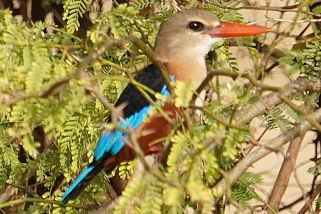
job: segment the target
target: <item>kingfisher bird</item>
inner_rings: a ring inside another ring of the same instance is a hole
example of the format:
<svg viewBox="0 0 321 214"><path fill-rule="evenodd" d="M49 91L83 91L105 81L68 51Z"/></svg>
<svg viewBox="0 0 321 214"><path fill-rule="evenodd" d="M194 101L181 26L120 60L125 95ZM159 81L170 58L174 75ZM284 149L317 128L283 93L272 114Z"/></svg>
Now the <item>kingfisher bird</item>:
<svg viewBox="0 0 321 214"><path fill-rule="evenodd" d="M190 85L192 90L196 90L207 76L207 70L205 60L205 56L210 50L213 44L226 37L234 37L251 36L271 32L271 29L265 27L226 22L219 20L217 16L207 11L194 9L176 13L163 22L157 35L154 50L159 59L166 67L171 81L181 81ZM161 153L163 146L161 139L170 135L173 123L167 119L175 120L180 111L173 103L167 102L163 103L162 110L168 115L168 119L156 111L150 111L154 108L142 93L133 85L129 84L125 88L115 105L116 107L125 104L123 111L123 119L118 121L118 125L124 129L129 130L133 130L138 133L137 141L144 155ZM65 191L61 199L63 203L77 196L94 176L104 169L110 172L121 162L131 160L135 158L135 152L126 142L128 136L120 130L114 130L110 131L103 131L97 143L94 153L93 161L88 165ZM139 72L134 79L140 83L165 96L171 96L159 70L155 65L151 64ZM150 96L155 101L155 96Z"/></svg>

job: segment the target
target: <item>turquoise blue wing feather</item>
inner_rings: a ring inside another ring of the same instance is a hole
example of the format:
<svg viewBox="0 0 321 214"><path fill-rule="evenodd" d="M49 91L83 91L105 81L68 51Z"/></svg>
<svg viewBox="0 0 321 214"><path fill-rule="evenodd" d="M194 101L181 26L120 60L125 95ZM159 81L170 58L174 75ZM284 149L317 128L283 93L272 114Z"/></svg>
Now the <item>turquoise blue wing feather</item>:
<svg viewBox="0 0 321 214"><path fill-rule="evenodd" d="M118 153L124 145L122 138L127 137L123 132L119 130L114 130L116 131L107 132L103 133L100 137L97 144L94 154L94 159L97 161L105 155L106 153L111 152L111 155L114 155ZM149 110L151 107L151 105L149 105L139 111L139 112L135 113L123 121L118 122L119 126L126 130L135 129L140 125L148 114Z"/></svg>

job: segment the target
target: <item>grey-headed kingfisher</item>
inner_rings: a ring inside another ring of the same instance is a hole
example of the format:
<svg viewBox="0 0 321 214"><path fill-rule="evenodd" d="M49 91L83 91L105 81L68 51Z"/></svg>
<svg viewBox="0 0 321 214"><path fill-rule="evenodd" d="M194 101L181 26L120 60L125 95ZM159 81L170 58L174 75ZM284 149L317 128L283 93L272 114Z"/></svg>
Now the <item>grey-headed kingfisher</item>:
<svg viewBox="0 0 321 214"><path fill-rule="evenodd" d="M167 68L172 81L182 81L191 85L192 89L196 90L207 76L207 70L205 61L205 57L214 43L218 42L221 38L232 37L252 36L272 31L266 27L246 25L220 21L215 15L209 12L201 10L187 10L189 11L180 12L170 17L160 25L160 29L156 39L154 50L160 60ZM125 129L135 130L138 134L137 141L141 149L145 155L159 153L162 149L162 142L156 141L167 136L171 133L172 124L160 114L155 111L150 111L153 107L148 101L133 85L129 84L124 90L117 101L116 106L126 103L123 112L123 120L119 120L118 124ZM129 137L120 130L104 131L101 135L98 141L95 149L93 162L89 164L66 190L60 201L65 202L72 198L76 197L92 178L103 169L110 171L123 161L135 159L135 153L125 141ZM159 70L155 65L151 64L142 70L136 75L135 80L142 84L163 95L170 96ZM172 120L179 111L172 103L164 103L162 109Z"/></svg>

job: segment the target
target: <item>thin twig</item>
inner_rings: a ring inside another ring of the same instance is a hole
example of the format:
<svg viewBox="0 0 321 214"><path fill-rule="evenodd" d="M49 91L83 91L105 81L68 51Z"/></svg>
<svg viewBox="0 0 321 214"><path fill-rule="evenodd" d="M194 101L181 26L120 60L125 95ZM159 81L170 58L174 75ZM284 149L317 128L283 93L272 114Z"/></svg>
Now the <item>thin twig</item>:
<svg viewBox="0 0 321 214"><path fill-rule="evenodd" d="M167 74L168 74L167 69L164 64L160 61L158 57L154 52L154 51L147 46L143 41L138 38L134 36L129 36L128 40L130 41L145 53L155 66L160 70L161 74L162 77L166 85L168 90L171 92L172 90L170 82L170 80Z"/></svg>
<svg viewBox="0 0 321 214"><path fill-rule="evenodd" d="M250 129L247 127L237 124L230 123L219 117L214 114L210 111L202 107L197 106L193 105L188 106L192 109L196 110L200 110L201 111L216 121L221 124L225 127L227 127L243 131L248 132L249 132Z"/></svg>
<svg viewBox="0 0 321 214"><path fill-rule="evenodd" d="M288 106L302 115L306 120L310 122L310 124L314 126L320 133L321 131L321 125L312 118L311 117L303 108L298 106L294 103L286 96L285 97L283 93L279 93L281 94L279 95L283 102L287 104Z"/></svg>
<svg viewBox="0 0 321 214"><path fill-rule="evenodd" d="M42 203L54 205L58 205L64 207L70 207L78 209L88 209L88 206L79 205L72 203L64 203L52 200L48 200L39 198L34 198L24 197L26 198L22 198L10 201L3 203L0 204L0 209L7 207L16 205L25 203L27 202Z"/></svg>
<svg viewBox="0 0 321 214"><path fill-rule="evenodd" d="M295 5L288 6L282 7L278 7L260 6L248 6L232 7L224 6L220 4L213 3L209 3L216 6L220 8L231 10L258 10L269 11L288 12L295 13L299 13L316 16L317 17L321 17L321 15L299 9L294 9L292 8L296 8L300 6L299 4Z"/></svg>
<svg viewBox="0 0 321 214"><path fill-rule="evenodd" d="M79 59L75 56L72 56L79 61L79 65L77 71L72 74L68 75L60 80L54 83L46 89L37 93L32 94L28 94L24 92L14 92L13 94L4 96L1 98L0 103L7 106L11 106L15 104L20 101L32 98L36 98L41 97L46 98L50 96L59 92L64 86L68 84L71 79L80 78L84 75L88 75L89 74L85 74L86 68L89 64L95 60L100 56L109 48L114 45L120 46L124 46L124 42L119 40L114 39L110 37L108 37L102 45L94 50L86 56L84 57Z"/></svg>
<svg viewBox="0 0 321 214"><path fill-rule="evenodd" d="M298 214L302 214L306 213L306 212L312 205L312 204L317 196L321 193L321 184L318 184L314 190L314 191L310 196L308 200L300 210L298 213Z"/></svg>
<svg viewBox="0 0 321 214"><path fill-rule="evenodd" d="M293 20L289 20L285 19L277 18L266 17L266 19L258 22L257 23L261 22L272 21L279 22L294 23L306 23L321 22L321 19L305 19L295 20L297 21Z"/></svg>

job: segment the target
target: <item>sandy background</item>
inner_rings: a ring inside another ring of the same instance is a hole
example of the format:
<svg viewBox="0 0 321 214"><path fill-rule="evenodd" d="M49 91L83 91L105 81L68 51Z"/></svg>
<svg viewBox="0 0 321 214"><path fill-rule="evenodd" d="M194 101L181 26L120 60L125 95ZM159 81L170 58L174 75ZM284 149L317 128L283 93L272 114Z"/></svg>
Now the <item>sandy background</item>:
<svg viewBox="0 0 321 214"><path fill-rule="evenodd" d="M312 183L313 175L307 172L308 168L314 165L310 160L314 155L314 145L310 142L316 136L314 132L309 132L305 137L296 164L296 170L291 176L287 190L282 200L282 204L285 205L290 203L297 199L303 192L305 193L309 191ZM278 153L272 153L254 164L249 170L261 174L263 179L263 185L258 186L260 196L266 202L275 182L280 167L284 158L284 154ZM246 18L246 22L259 22L258 25L265 25L269 27L273 26L273 22L261 22L262 21L266 20L266 16L275 18L279 18L280 14L279 12L246 10L239 10ZM265 78L265 83L270 85L281 86L289 82L289 78L281 72L286 68L279 66ZM253 64L246 51L234 48L233 51L236 54L239 65L241 71L246 72L246 70L253 68ZM262 139L259 143L263 143L276 136L280 133L278 130L270 130ZM294 42L292 39L286 39L277 46L281 49L288 49L290 50ZM302 202L288 210L278 212L283 214L290 213L296 213L300 210L304 203L304 200ZM237 209L232 206L226 209L226 213L250 213L247 208L246 210ZM279 7L285 5L287 1L272 0L270 5ZM252 124L256 129L258 137L263 130L256 121L252 121ZM294 13L285 13L283 19L292 20L294 16ZM260 0L262 1L250 1L258 5L265 6L268 2ZM287 28L289 24L284 22L281 26L281 31ZM271 41L275 34L269 34L267 41ZM307 24L300 24L296 29L298 30L303 28ZM292 5L298 3L294 1L290 1L288 5ZM288 144L282 148L285 154ZM265 213L262 211L257 211L256 213ZM257 202L252 205L259 205Z"/></svg>

